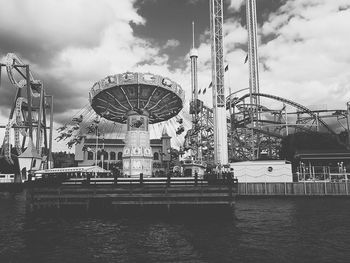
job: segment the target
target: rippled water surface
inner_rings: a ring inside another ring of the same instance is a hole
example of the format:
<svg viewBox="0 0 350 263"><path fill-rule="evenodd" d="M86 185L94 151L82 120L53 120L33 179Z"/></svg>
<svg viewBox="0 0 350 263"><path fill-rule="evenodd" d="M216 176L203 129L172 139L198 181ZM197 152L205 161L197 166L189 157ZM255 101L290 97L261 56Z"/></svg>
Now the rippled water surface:
<svg viewBox="0 0 350 263"><path fill-rule="evenodd" d="M118 218L110 216L28 216L25 211L25 197L24 193L16 194L0 193L0 262L103 262L350 262L350 199L342 198L300 198L278 199L237 199L233 218L221 218L216 213L203 217L170 218L157 216Z"/></svg>

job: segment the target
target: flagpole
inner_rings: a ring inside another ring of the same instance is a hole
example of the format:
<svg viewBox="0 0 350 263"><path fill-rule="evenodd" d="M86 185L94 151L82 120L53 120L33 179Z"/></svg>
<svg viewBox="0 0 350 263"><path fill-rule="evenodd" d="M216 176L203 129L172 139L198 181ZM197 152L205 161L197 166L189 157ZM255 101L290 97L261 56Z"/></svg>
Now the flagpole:
<svg viewBox="0 0 350 263"><path fill-rule="evenodd" d="M228 73L228 77L229 93L229 106L230 122L230 132L231 148L231 157L235 156L234 155L233 136L233 132L232 117L233 113L232 112L232 95L231 97L232 92L230 82L230 76ZM227 66L227 72L229 69L227 64Z"/></svg>
<svg viewBox="0 0 350 263"><path fill-rule="evenodd" d="M286 135L288 136L289 135L288 130L288 122L287 111L286 106L283 102L285 112L285 116L286 126Z"/></svg>
<svg viewBox="0 0 350 263"><path fill-rule="evenodd" d="M96 142L95 157L95 179L97 176L97 170L96 172L97 167L97 163L98 157L97 158L98 154L98 126L96 126Z"/></svg>

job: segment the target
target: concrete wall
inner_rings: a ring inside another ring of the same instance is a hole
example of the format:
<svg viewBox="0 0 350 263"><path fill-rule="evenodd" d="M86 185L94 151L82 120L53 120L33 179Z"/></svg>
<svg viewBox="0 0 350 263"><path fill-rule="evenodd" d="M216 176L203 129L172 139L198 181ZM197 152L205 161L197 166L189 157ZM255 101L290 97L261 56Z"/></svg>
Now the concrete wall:
<svg viewBox="0 0 350 263"><path fill-rule="evenodd" d="M273 160L271 161L251 161L231 163L229 168L233 168L235 178L237 178L239 182L293 182L292 168L291 163L285 161L279 160Z"/></svg>

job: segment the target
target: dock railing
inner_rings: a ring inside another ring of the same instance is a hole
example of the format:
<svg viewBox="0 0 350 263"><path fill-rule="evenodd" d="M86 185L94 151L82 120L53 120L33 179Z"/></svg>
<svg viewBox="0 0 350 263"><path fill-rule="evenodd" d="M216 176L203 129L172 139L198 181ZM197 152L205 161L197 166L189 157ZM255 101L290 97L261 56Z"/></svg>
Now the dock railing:
<svg viewBox="0 0 350 263"><path fill-rule="evenodd" d="M339 182L321 181L305 181L301 182L290 182L272 183L268 182L250 183L238 183L238 190L237 195L244 196L310 196L349 196L349 189L350 185L348 181Z"/></svg>
<svg viewBox="0 0 350 263"><path fill-rule="evenodd" d="M171 207L176 207L183 206L196 208L213 207L231 208L233 206L235 197L237 193L237 181L224 180L208 181L202 179L186 178L140 178L119 178L116 180L113 178L87 178L85 179L71 179L60 184L44 184L44 182L28 189L28 194L27 199L32 210L48 207L61 208L61 207L84 206L87 210L93 207L109 207L109 209L124 207L140 207L153 206L157 205L167 207L168 211Z"/></svg>

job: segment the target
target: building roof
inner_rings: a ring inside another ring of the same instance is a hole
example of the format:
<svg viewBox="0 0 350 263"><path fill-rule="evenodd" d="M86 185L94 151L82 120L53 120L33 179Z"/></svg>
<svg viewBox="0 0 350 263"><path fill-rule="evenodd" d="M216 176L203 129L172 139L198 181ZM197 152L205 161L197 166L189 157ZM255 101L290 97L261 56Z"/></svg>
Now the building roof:
<svg viewBox="0 0 350 263"><path fill-rule="evenodd" d="M103 144L101 143L108 144L118 144L123 145L125 144L124 140L120 139L105 139L99 138L98 141L99 144ZM96 138L86 138L84 142L86 144L96 144Z"/></svg>
<svg viewBox="0 0 350 263"><path fill-rule="evenodd" d="M298 158L302 160L333 160L350 159L350 151L346 150L317 150L311 151L306 150L302 151L297 151L293 157Z"/></svg>
<svg viewBox="0 0 350 263"><path fill-rule="evenodd" d="M253 161L246 161L234 162L230 163L230 166L251 166L255 165L259 166L264 165L281 165L290 164L290 162L285 160L255 160Z"/></svg>
<svg viewBox="0 0 350 263"><path fill-rule="evenodd" d="M59 168L55 168L43 170L36 171L35 174L44 174L63 173L83 172L85 173L89 172L106 173L111 172L108 170L106 170L98 166L82 166L80 167L73 167Z"/></svg>
<svg viewBox="0 0 350 263"><path fill-rule="evenodd" d="M170 137L167 131L167 127L164 125L161 138L171 138L171 135Z"/></svg>
<svg viewBox="0 0 350 263"><path fill-rule="evenodd" d="M100 140L99 138L98 143L100 145L104 143L105 144L111 145L109 144L118 145L125 145L125 141L121 139L104 139L104 142L101 138ZM85 139L84 144L96 145L96 138L87 138L89 139ZM151 145L162 145L162 140L160 139L151 139L150 142Z"/></svg>
<svg viewBox="0 0 350 263"><path fill-rule="evenodd" d="M34 146L33 142L31 138L29 138L27 149L20 155L19 154L18 158L36 158L41 159L41 157L38 152Z"/></svg>
<svg viewBox="0 0 350 263"><path fill-rule="evenodd" d="M155 144L162 145L162 140L160 139L151 139L150 142L151 145L157 145Z"/></svg>

